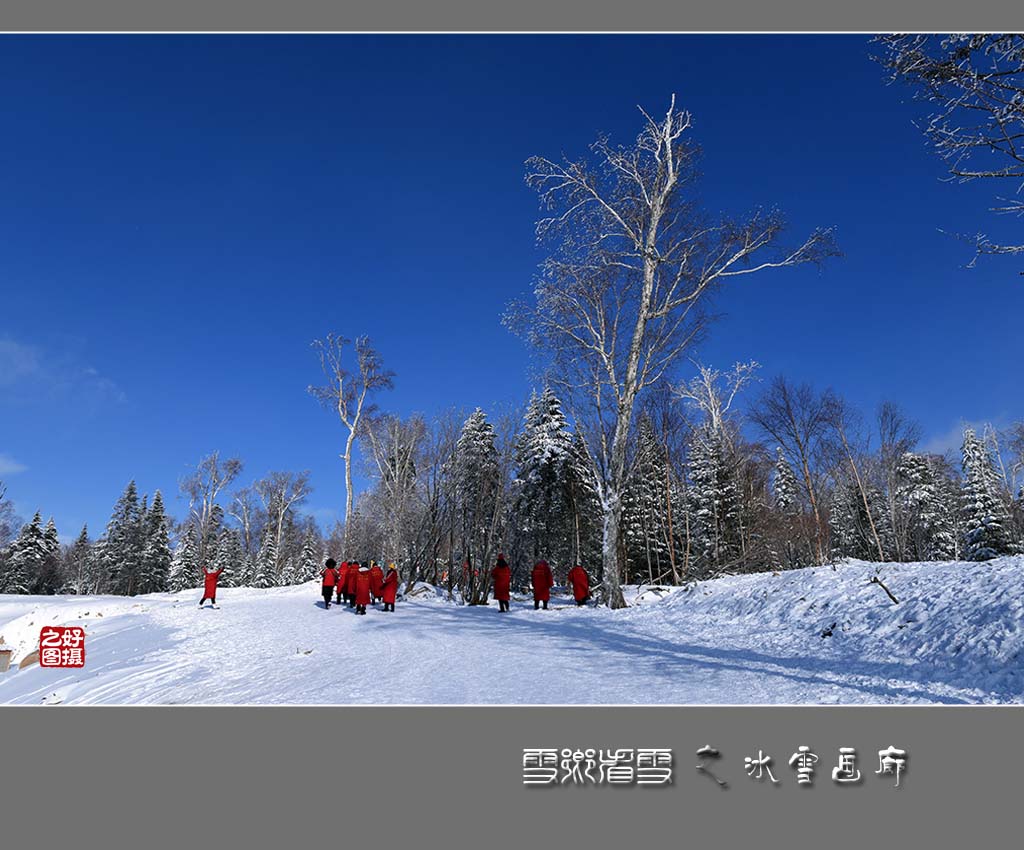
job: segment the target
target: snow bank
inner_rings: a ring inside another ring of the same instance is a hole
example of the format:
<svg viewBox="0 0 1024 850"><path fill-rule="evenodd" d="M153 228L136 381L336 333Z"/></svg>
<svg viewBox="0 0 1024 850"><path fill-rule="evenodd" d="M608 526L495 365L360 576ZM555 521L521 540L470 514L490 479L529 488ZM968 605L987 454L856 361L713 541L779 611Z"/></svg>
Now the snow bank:
<svg viewBox="0 0 1024 850"><path fill-rule="evenodd" d="M986 703L1024 702L1022 615L1024 611L1024 556L981 563L875 564L851 561L832 567L730 577L679 588L626 588L627 609L579 608L566 596L553 597L550 610L535 611L531 600L513 601L510 613L500 614L496 605L466 606L449 601L443 589L418 584L416 596L401 598L393 614L372 605L364 618L342 605L324 609L318 583L264 590L224 588L218 595L220 610L198 608L198 591L135 597L0 597L0 637L15 650L12 669L0 675L0 704L775 704ZM75 670L14 667L36 645L41 626L82 624L86 631L86 667ZM896 605L872 578L877 576L899 601Z"/></svg>
<svg viewBox="0 0 1024 850"><path fill-rule="evenodd" d="M941 679L942 683L986 692L992 698L1021 699L1024 689L1024 555L983 562L877 563L848 560L836 565L776 573L732 577L701 583L668 598L664 605L679 621L690 620L689 629L700 623L708 628L727 621L763 638L764 647L812 652L824 658L908 665L919 679ZM899 602L894 604L881 585L871 582L876 576Z"/></svg>

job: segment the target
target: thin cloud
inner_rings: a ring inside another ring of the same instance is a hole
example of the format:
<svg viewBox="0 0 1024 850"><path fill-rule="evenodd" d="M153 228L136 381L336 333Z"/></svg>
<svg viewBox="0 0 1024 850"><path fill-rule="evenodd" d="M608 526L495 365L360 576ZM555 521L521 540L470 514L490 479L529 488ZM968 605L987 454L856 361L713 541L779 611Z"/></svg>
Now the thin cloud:
<svg viewBox="0 0 1024 850"><path fill-rule="evenodd" d="M18 341L8 336L0 337L0 402L23 404L57 401L79 411L92 412L108 404L124 404L127 400L125 394L114 381L102 375L93 366L83 363L74 355L44 350L40 347Z"/></svg>
<svg viewBox="0 0 1024 850"><path fill-rule="evenodd" d="M921 449L924 453L944 455L950 452L959 454L963 441L963 435L966 428L971 428L980 436L988 425L1000 430L1007 425L1005 416L1001 416L994 419L982 420L960 420L954 424L946 431L932 437L921 445Z"/></svg>
<svg viewBox="0 0 1024 850"><path fill-rule="evenodd" d="M38 350L33 347L15 341L7 337L0 337L0 388L13 387L20 383L38 378L44 373Z"/></svg>
<svg viewBox="0 0 1024 850"><path fill-rule="evenodd" d="M26 471L27 467L7 455L0 453L0 476L11 475L17 474Z"/></svg>

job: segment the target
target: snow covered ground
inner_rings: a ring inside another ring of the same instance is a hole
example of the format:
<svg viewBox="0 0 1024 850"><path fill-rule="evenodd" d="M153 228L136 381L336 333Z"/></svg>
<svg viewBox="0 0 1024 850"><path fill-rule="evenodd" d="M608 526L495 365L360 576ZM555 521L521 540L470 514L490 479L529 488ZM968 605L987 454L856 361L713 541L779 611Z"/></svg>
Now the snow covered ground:
<svg viewBox="0 0 1024 850"><path fill-rule="evenodd" d="M513 601L511 614L500 615L495 605L464 608L433 594L399 601L395 614L373 609L364 618L341 606L324 611L317 584L267 590L223 589L218 610L197 608L199 591L128 598L0 596L0 638L15 649L13 669L0 675L0 703L35 704L514 704L969 703L1024 702L1024 556L981 563L872 564L852 561L832 567L732 577L665 592L631 590L628 610L577 609L565 598L554 599L552 610L535 612L531 601ZM83 624L87 632L85 669L15 668L17 660L36 647L41 626ZM871 578L877 574L900 602L895 605Z"/></svg>

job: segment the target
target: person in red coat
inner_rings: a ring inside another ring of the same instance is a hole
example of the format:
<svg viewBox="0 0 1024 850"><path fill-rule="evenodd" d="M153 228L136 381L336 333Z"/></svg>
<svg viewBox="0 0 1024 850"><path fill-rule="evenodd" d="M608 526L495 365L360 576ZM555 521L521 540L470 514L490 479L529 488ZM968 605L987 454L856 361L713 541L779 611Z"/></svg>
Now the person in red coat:
<svg viewBox="0 0 1024 850"><path fill-rule="evenodd" d="M574 598L578 607L584 605L590 597L589 588L589 577L583 566L577 565L568 572L568 579L572 586Z"/></svg>
<svg viewBox="0 0 1024 850"><path fill-rule="evenodd" d="M337 574L338 578L336 586L336 604L340 605L344 596L347 602L347 596L346 585L349 566L349 562L342 562L337 569Z"/></svg>
<svg viewBox="0 0 1024 850"><path fill-rule="evenodd" d="M388 570L383 579L381 591L384 605L384 611L395 612L395 602L399 580L398 572L395 563L389 563Z"/></svg>
<svg viewBox="0 0 1024 850"><path fill-rule="evenodd" d="M202 608L205 602L209 599L213 608L218 608L216 601L217 583L219 577L223 570L219 569L214 570L208 567L204 567L202 571L204 582L204 595L198 607Z"/></svg>
<svg viewBox="0 0 1024 850"><path fill-rule="evenodd" d="M384 576L382 568L375 562L371 562L370 575L370 586L372 599L374 603L378 602L381 598L381 593Z"/></svg>
<svg viewBox="0 0 1024 850"><path fill-rule="evenodd" d="M370 604L371 598L371 585L370 570L368 566L363 566L358 569L355 592L355 601L356 613L366 615L366 607Z"/></svg>
<svg viewBox="0 0 1024 850"><path fill-rule="evenodd" d="M510 608L510 599L511 571L509 566L502 555L499 555L495 566L492 571L493 590L494 596L499 602L499 612L507 612Z"/></svg>
<svg viewBox="0 0 1024 850"><path fill-rule="evenodd" d="M534 600L534 606L536 611L543 603L543 608L547 610L550 597L550 590L554 583L552 572L547 562L541 559L534 567L532 571L532 580Z"/></svg>
<svg viewBox="0 0 1024 850"><path fill-rule="evenodd" d="M324 600L325 609L329 609L331 600L337 584L338 576L336 569L336 562L333 558L328 558L325 564L325 568L321 571L322 583L322 593Z"/></svg>
<svg viewBox="0 0 1024 850"><path fill-rule="evenodd" d="M358 572L360 567L359 562L350 562L349 568L346 580L346 591L348 598L348 607L354 607L356 603L355 601Z"/></svg>

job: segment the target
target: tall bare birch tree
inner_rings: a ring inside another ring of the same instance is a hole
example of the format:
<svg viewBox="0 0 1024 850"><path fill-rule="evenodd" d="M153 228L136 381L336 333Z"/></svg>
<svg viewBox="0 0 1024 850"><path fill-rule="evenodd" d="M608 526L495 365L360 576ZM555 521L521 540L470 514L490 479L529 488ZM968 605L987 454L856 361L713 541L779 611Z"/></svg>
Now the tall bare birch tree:
<svg viewBox="0 0 1024 850"><path fill-rule="evenodd" d="M428 426L421 415L413 415L405 421L394 415L383 415L376 418L365 430L372 452L372 469L383 497L381 511L385 556L398 562L411 561L417 529L417 518L424 510L422 492L419 486L418 469L428 435Z"/></svg>
<svg viewBox="0 0 1024 850"><path fill-rule="evenodd" d="M243 462L238 458L220 459L219 450L201 459L194 471L179 482L180 490L188 499L190 517L198 530L198 556L200 564L204 564L208 556L207 548L211 540L216 524L214 510L222 493L236 479L243 469Z"/></svg>
<svg viewBox="0 0 1024 850"><path fill-rule="evenodd" d="M534 290L534 304L513 307L508 318L536 344L553 353L554 380L584 395L597 422L594 454L602 469L601 496L604 517L603 576L606 603L614 609L625 606L620 583L622 499L627 471L627 447L638 397L665 374L705 329L704 300L725 281L769 269L816 262L836 252L830 229L817 230L795 247L783 248L779 244L784 222L778 211L758 211L743 219L713 219L701 211L692 195L698 147L690 140L691 114L676 108L674 95L666 114L658 120L642 109L643 127L632 146L618 146L602 135L591 147L591 156L555 161L539 156L527 160L527 181L550 214L537 221L537 240L552 246Z"/></svg>
<svg viewBox="0 0 1024 850"><path fill-rule="evenodd" d="M327 384L320 386L310 386L307 390L327 408L335 411L347 432L344 451L340 456L344 460L346 497L344 541L348 543L353 501L352 464L354 445L366 420L376 412L376 406L368 400L377 390L393 388L394 372L384 369L381 356L373 347L368 337L360 335L354 343L355 370L350 370L347 364L346 348L352 344L351 340L333 333L313 341L312 346L317 352Z"/></svg>
<svg viewBox="0 0 1024 850"><path fill-rule="evenodd" d="M262 500L268 523L274 536L275 568L279 575L285 555L284 546L284 527L289 514L295 507L305 502L312 490L309 482L310 472L306 470L298 473L283 471L270 472L253 485L256 492Z"/></svg>

